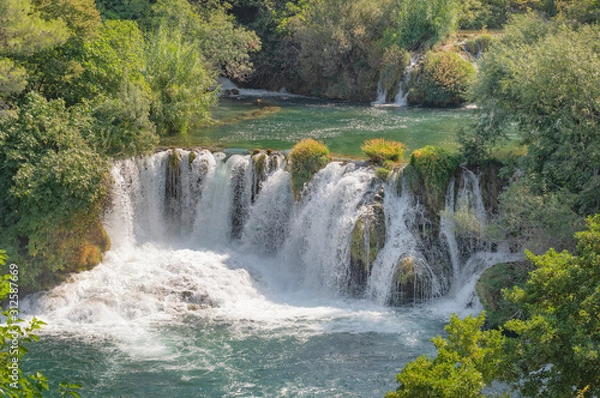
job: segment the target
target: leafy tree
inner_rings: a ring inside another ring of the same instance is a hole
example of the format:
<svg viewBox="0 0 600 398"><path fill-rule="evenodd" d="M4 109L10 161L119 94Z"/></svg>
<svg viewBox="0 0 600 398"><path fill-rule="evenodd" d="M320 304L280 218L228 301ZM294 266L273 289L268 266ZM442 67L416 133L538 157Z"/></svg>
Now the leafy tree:
<svg viewBox="0 0 600 398"><path fill-rule="evenodd" d="M380 66L382 48L379 42L382 38L385 27L391 23L388 2L383 2L339 0L331 1L317 0L310 2L304 13L290 20L288 24L293 40L299 44L298 65L298 72L305 85L304 91L308 94L324 96L330 98L350 98L368 100L373 98Z"/></svg>
<svg viewBox="0 0 600 398"><path fill-rule="evenodd" d="M147 65L146 74L148 82L154 94L151 109L151 120L156 124L159 134L185 133L189 128L195 124L209 120L209 109L217 99L215 91L210 91L214 81L214 75L209 72L205 66L202 55L194 44L183 39L181 32L164 29L160 29L153 37L149 38L146 49Z"/></svg>
<svg viewBox="0 0 600 398"><path fill-rule="evenodd" d="M512 132L527 146L528 152L520 166L524 170L536 193L547 191L556 192L563 190L576 196L577 211L582 214L589 214L600 210L600 197L596 194L600 188L600 142L597 138L597 133L600 128L600 74L600 27L583 25L576 28L554 23L546 23L538 17L526 16L517 18L507 28L505 36L486 53L480 63L480 73L474 88L474 96L480 108L478 123L474 132L462 137L468 155L480 148L488 148Z"/></svg>
<svg viewBox="0 0 600 398"><path fill-rule="evenodd" d="M538 257L527 251L527 257L537 268L531 275L524 288L514 288L507 296L530 315L527 320L510 320L506 325L507 329L519 334L519 338L509 342L507 348L513 372L511 379L516 382L523 380L521 390L526 396L547 397L573 397L577 390L582 398L600 395L600 320L598 316L600 305L600 214L587 219L588 230L575 234L578 243L576 256L567 252L558 253L552 249Z"/></svg>
<svg viewBox="0 0 600 398"><path fill-rule="evenodd" d="M252 69L249 53L260 50L260 41L255 33L236 25L234 18L226 13L219 3L211 4L195 7L186 0L159 0L153 5L151 17L144 23L155 33L162 29L169 32L180 32L182 37L197 47L197 52L202 54L204 61L213 74L220 73L227 77L242 80L248 76Z"/></svg>
<svg viewBox="0 0 600 398"><path fill-rule="evenodd" d="M303 19L310 2L306 0L270 0L266 1L258 0L233 0L230 12L235 15L238 22L255 32L261 40L261 50L252 53L251 58L254 68L252 74L249 78L249 82L256 86L276 90L286 87L298 93L303 85L298 75L297 67L299 44L291 35L290 22L299 19Z"/></svg>
<svg viewBox="0 0 600 398"><path fill-rule="evenodd" d="M540 254L552 247L558 250L570 249L575 247L573 236L576 231L581 229L582 219L572 209L573 198L564 194L550 192L536 195L526 181L520 181L512 184L503 191L499 198L498 216L494 219L488 230L489 235L499 242L507 242L519 250L525 246L534 253Z"/></svg>
<svg viewBox="0 0 600 398"><path fill-rule="evenodd" d="M0 0L0 95L21 91L25 88L27 79L27 71L15 57L21 57L33 54L63 43L67 40L69 33L63 21L59 20L49 20L43 19L39 11L33 8L30 0Z"/></svg>
<svg viewBox="0 0 600 398"><path fill-rule="evenodd" d="M457 0L434 0L430 1L412 0L401 0L397 19L395 35L400 46L409 50L414 50L424 47L426 48L431 47L444 39L456 30L458 22L458 15L460 11L460 2Z"/></svg>
<svg viewBox="0 0 600 398"><path fill-rule="evenodd" d="M559 19L564 19L569 20L573 19L583 23L591 23L600 21L600 3L596 0L556 0L554 2Z"/></svg>
<svg viewBox="0 0 600 398"><path fill-rule="evenodd" d="M99 11L97 9L94 0L31 0L35 7L45 19L64 20L71 33L71 38L81 39L95 35L102 24Z"/></svg>
<svg viewBox="0 0 600 398"><path fill-rule="evenodd" d="M477 317L470 317L460 320L456 315L452 316L450 322L445 328L448 335L447 339L438 336L432 340L438 351L435 359L423 356L408 364L397 376L397 381L400 385L395 392L390 392L384 396L388 398L402 398L425 397L437 398L476 397L486 397L482 393L483 388L490 385L502 373L503 359L502 351L505 339L500 331L481 331L486 316L484 312Z"/></svg>
<svg viewBox="0 0 600 398"><path fill-rule="evenodd" d="M101 251L106 250L108 243L97 221L107 198L109 178L109 162L91 149L84 139L82 132L91 128L93 122L92 118L76 109L67 110L62 100L49 101L32 92L26 96L24 104L18 109L15 116L0 120L0 184L4 188L0 194L0 208L4 218L0 222L0 241L22 265L22 286L27 289L39 288L60 275L52 273L63 270L72 271L82 266L81 262L93 262L86 254L86 246L96 247Z"/></svg>
<svg viewBox="0 0 600 398"><path fill-rule="evenodd" d="M527 257L535 267L524 286L503 292L505 297L513 303L520 312L528 316L524 319L514 319L505 323L504 328L517 337L504 338L500 330L481 330L484 320L484 312L477 318L467 317L463 322L454 315L446 328L448 340L438 337L433 341L439 353L434 360L424 356L408 364L396 378L400 384L396 392L390 392L386 397L482 397L482 388L495 380L506 382L525 396L561 398L566 397L594 397L600 394L600 322L598 315L600 303L600 214L587 218L587 230L576 234L577 246L576 255L565 251L557 253L553 248L538 257L527 251Z"/></svg>

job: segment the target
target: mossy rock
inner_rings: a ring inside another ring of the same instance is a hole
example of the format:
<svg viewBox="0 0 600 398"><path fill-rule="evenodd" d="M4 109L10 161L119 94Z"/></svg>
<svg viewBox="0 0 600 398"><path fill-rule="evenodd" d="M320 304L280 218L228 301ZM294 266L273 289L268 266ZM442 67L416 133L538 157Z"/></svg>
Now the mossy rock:
<svg viewBox="0 0 600 398"><path fill-rule="evenodd" d="M405 178L411 192L420 198L425 208L427 218L431 221L436 223L439 218L440 213L444 208L446 190L452 176L456 174L460 161L460 157L441 148L432 146L427 146L423 148L415 150L411 155L409 165L405 167L402 174L399 178ZM397 186L401 189L402 183Z"/></svg>
<svg viewBox="0 0 600 398"><path fill-rule="evenodd" d="M391 172L391 170L386 168L381 167L376 169L376 173L377 177L386 182Z"/></svg>
<svg viewBox="0 0 600 398"><path fill-rule="evenodd" d="M431 281L420 269L416 259L411 256L405 256L398 261L394 274L391 289L390 305L398 306L407 304L411 304L425 301L429 296L428 292L431 290Z"/></svg>
<svg viewBox="0 0 600 398"><path fill-rule="evenodd" d="M349 287L350 294L354 296L362 296L366 287L369 276L371 272L372 266L379 252L384 247L386 234L385 216L381 202L377 202L367 207L364 212L357 220L351 234L350 251L350 264Z"/></svg>
<svg viewBox="0 0 600 398"><path fill-rule="evenodd" d="M475 287L476 292L487 314L486 325L490 328L496 328L511 319L523 317L524 315L515 304L508 301L504 298L502 291L505 289L510 289L515 286L523 287L534 267L527 261L496 264L485 271L481 276Z"/></svg>

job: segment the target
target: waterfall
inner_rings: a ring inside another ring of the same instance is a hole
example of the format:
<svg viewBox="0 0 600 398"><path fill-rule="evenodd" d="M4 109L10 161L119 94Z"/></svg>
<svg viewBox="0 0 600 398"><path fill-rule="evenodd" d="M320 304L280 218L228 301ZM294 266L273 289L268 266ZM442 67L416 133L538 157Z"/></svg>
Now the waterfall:
<svg viewBox="0 0 600 398"><path fill-rule="evenodd" d="M371 104L374 105L379 105L384 104L386 103L387 93L387 89L383 89L382 84L381 77L378 81L377 86L377 93L376 100Z"/></svg>
<svg viewBox="0 0 600 398"><path fill-rule="evenodd" d="M365 168L359 168L353 163L341 164L333 161L314 177L301 201L294 209L289 234L283 247L281 255L283 262L294 267L300 267L303 271L303 278L309 286L322 286L331 291L337 292L342 291L348 282L346 278L348 274L350 234L359 215L359 204L366 192L373 177L372 171Z"/></svg>
<svg viewBox="0 0 600 398"><path fill-rule="evenodd" d="M439 295L439 287L435 275L418 249L417 240L414 233L415 216L418 210L414 198L402 180L401 195L397 195L396 179L392 178L393 182L385 186L384 207L386 218L386 238L384 246L374 263L368 286L368 296L381 305L387 305L390 301L392 284L398 268L405 264L410 264L411 272L416 273L415 279L430 279L430 291L425 294L430 298ZM413 287L417 290L417 284ZM417 292L412 291L413 295Z"/></svg>
<svg viewBox="0 0 600 398"><path fill-rule="evenodd" d="M377 179L373 169L350 162L333 162L317 173L306 187L300 200L295 202L283 154L262 152L252 155L226 154L176 149L157 153L149 157L115 161L112 171L113 180L112 205L105 218L105 225L113 243L113 250L107 254L109 259L117 256L116 252L144 247L150 252L160 246L185 251L172 256L176 259L193 258L186 250L228 253L232 250L259 259L261 275L284 272L297 289L307 289L330 295L363 297L381 305L397 305L430 301L442 297L455 297L465 306L472 300L474 282L485 269L496 262L514 260L519 257L503 247L489 245L480 233L487 223L488 216L482 197L479 176L467 169L450 180L445 194L444 211L434 219L427 213L420 197L412 191L402 172L393 173L386 184ZM217 290L213 298L203 286L201 296L193 302L203 304L225 302ZM244 268L238 261L229 260L231 269ZM226 260L219 258L217 262L225 267ZM203 255L198 262L210 261Z"/></svg>
<svg viewBox="0 0 600 398"><path fill-rule="evenodd" d="M411 54L411 58L408 66L404 69L403 77L398 86L398 91L394 102L395 106L404 107L408 105L408 97L412 75L414 69L420 59L420 55L415 53L416 54Z"/></svg>

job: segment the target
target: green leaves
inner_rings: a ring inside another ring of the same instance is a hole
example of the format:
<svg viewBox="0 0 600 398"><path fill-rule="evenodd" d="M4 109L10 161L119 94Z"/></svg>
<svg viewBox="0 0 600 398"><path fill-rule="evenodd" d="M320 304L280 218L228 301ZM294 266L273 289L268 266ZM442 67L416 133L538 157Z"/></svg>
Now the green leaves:
<svg viewBox="0 0 600 398"><path fill-rule="evenodd" d="M146 49L147 63L146 77L154 94L151 110L151 120L156 124L158 132L163 135L179 133L184 133L195 124L209 120L209 110L216 100L216 91L208 91L214 82L214 76L206 69L202 55L194 44L184 40L180 32L160 29L148 41Z"/></svg>
<svg viewBox="0 0 600 398"><path fill-rule="evenodd" d="M534 193L563 191L576 195L576 211L582 215L600 211L600 197L593 194L600 186L600 179L597 172L600 168L600 142L597 138L600 110L600 45L600 29L596 26L571 26L545 22L539 17L523 16L515 19L501 40L493 45L481 60L479 76L472 91L480 108L478 124L472 137L462 140L466 144L467 155L479 145L492 145L512 132L528 147L528 152L520 166L528 176Z"/></svg>
<svg viewBox="0 0 600 398"><path fill-rule="evenodd" d="M523 391L528 395L544 397L571 397L575 388L578 392L587 389L582 396L589 397L597 395L600 391L600 320L598 316L600 307L600 214L587 219L588 230L576 234L579 252L575 255L566 252L558 253L552 249L539 257L528 252L528 259L538 268L531 273L528 281L523 289L514 289L507 293L507 297L531 314L530 319L509 321L505 327L519 334L519 338L509 353L520 367L512 379L524 378Z"/></svg>
<svg viewBox="0 0 600 398"><path fill-rule="evenodd" d="M502 350L505 337L498 331L481 331L485 317L485 312L477 317L468 317L461 320L454 314L445 329L448 334L447 340L439 336L432 340L439 353L434 360L423 355L413 362L409 363L396 378L400 385L396 391L386 394L386 398L433 397L437 398L474 397L484 397L482 390L501 375L504 358Z"/></svg>

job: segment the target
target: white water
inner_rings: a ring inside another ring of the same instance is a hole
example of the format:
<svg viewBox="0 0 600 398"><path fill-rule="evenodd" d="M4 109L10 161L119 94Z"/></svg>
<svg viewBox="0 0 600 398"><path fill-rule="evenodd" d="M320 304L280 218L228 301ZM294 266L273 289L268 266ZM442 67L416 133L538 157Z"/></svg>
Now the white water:
<svg viewBox="0 0 600 398"><path fill-rule="evenodd" d="M398 87L398 92L395 98L394 104L399 107L404 107L408 105L409 84L412 77L413 71L417 64L420 59L420 54L411 54L411 58L409 64L404 71L404 76Z"/></svg>
<svg viewBox="0 0 600 398"><path fill-rule="evenodd" d="M381 78L380 78L377 84L377 91L376 100L372 102L372 105L378 105L385 104L386 102L387 94L387 90L382 88Z"/></svg>
<svg viewBox="0 0 600 398"><path fill-rule="evenodd" d="M268 156L259 171L251 156L177 150L175 157L164 151L147 158L116 161L112 171L114 183L112 207L104 223L113 243L103 262L92 270L75 275L51 291L30 296L21 302L23 312L49 322L43 332L60 345L72 337L85 339L85 349L102 353L118 364L121 384L113 391L114 368L107 372L101 362L93 372L105 375L91 396L119 395L125 391L153 396L169 396L166 390L152 388L156 375L150 372L144 382L133 377L150 363L162 374L186 382L198 378L195 390L177 390L178 397L240 395L252 391L252 396L379 396L393 387L393 374L408 360L431 349L427 339L441 331L441 322L452 312L479 311L473 292L475 280L491 264L511 258L500 251L493 253L485 248L461 259L450 216L442 223L440 235L449 243L453 266L452 275L443 275L427 260L416 230L422 207L404 185L399 196L394 177L383 189L387 236L373 267L363 299L348 299L351 232L368 198L378 191L373 170L350 163L333 162L315 175L299 201L295 203L281 154ZM399 310L387 307L398 261L411 258L417 272L429 285L427 305ZM466 170L456 196L452 183L446 198L447 214L456 210L455 202L465 202L481 222L487 222L477 176ZM310 372L310 380L321 380L315 385L290 371L288 381L278 372L289 364L288 354L294 356L299 372ZM345 372L341 380L311 362L315 358ZM107 340L118 349L108 352L96 342ZM452 277L450 292L442 290L442 278ZM262 363L259 373L252 371L254 363ZM232 349L238 341L242 351ZM265 350L254 353L257 344ZM65 360L75 352L67 350ZM357 374L367 372L363 381Z"/></svg>
<svg viewBox="0 0 600 398"><path fill-rule="evenodd" d="M284 170L281 155L267 157L257 175L250 156L176 150L173 156L164 151L148 158L117 161L112 172L115 183L112 209L107 215L105 224L114 246L104 262L94 270L73 277L73 282L62 285L31 303L31 311L54 318L62 313L68 322L102 324L104 319L127 323L135 317L149 320L209 308L221 308L264 299L263 294L279 291L312 297L344 297L349 283L350 236L366 196L373 188L374 174L371 169L348 163L333 162L315 175L298 203L293 200L289 173ZM457 298L457 307L470 305L462 296L472 294L476 278L491 264L513 258L505 250L493 254L486 248L464 256L459 251L452 214L461 205L473 212L481 226L485 226L487 219L477 175L465 169L458 195L454 191L454 180L450 183L446 197L446 209L440 223L440 236L446 243L452 268L450 276L435 270L437 264L429 264L418 237L416 216L423 210L405 186L398 195L394 177L384 188L384 207L386 230L385 244L375 260L365 293L366 297L378 306L389 304L396 267L402 259L410 260L418 279L426 285L428 299L442 296L446 291L442 278L450 278L450 296ZM64 304L51 304L56 300Z"/></svg>
<svg viewBox="0 0 600 398"><path fill-rule="evenodd" d="M368 285L368 296L381 305L387 305L391 294L391 283L399 261L405 257L414 262L417 274L426 273L428 278L432 278L432 297L439 295L439 288L435 276L417 248L417 243L411 227L414 223L415 214L418 210L415 205L414 199L404 186L399 199L396 195L397 188L395 182L385 186L384 207L386 218L386 239L385 244L374 263L372 273Z"/></svg>

